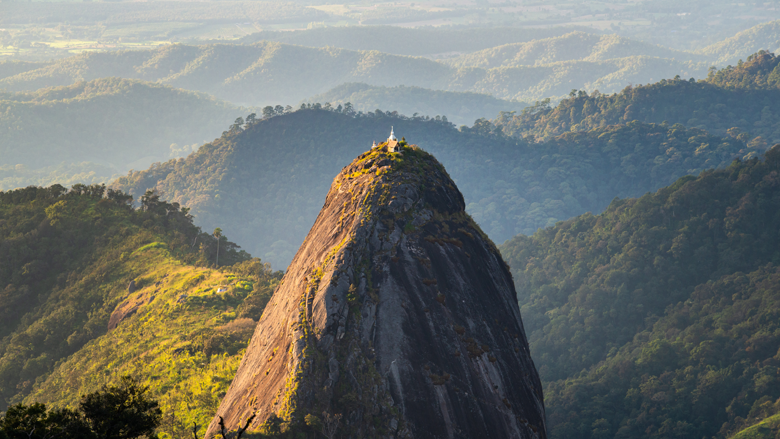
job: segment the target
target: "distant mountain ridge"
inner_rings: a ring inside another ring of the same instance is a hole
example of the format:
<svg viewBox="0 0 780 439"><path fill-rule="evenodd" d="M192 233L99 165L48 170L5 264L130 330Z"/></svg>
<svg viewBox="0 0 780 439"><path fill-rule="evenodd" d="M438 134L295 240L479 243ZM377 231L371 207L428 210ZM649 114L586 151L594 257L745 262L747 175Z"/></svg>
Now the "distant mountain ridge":
<svg viewBox="0 0 780 439"><path fill-rule="evenodd" d="M632 40L616 35L601 35L577 31L564 35L525 42L506 44L444 60L443 62L454 67L479 67L483 68L512 67L549 64L565 61L589 61L594 62L638 56L674 59L684 61L703 62L709 60L704 56Z"/></svg>
<svg viewBox="0 0 780 439"><path fill-rule="evenodd" d="M352 50L380 51L391 54L414 56L426 56L443 55L459 52L471 52L510 43L517 43L563 35L578 29L593 31L589 28L568 27L538 28L531 29L510 27L449 29L445 27L432 29L422 27L414 28L401 28L394 26L374 25L376 26L358 26L318 28L292 32L286 31L262 31L250 34L238 40L239 44L251 44L261 41L269 41L313 47L337 47Z"/></svg>
<svg viewBox="0 0 780 439"><path fill-rule="evenodd" d="M245 44L169 45L150 51L128 51L108 53L88 53L46 63L0 62L0 88L12 91L36 90L43 87L68 85L78 81L114 76L166 83L176 87L205 92L240 105L291 104L325 92L344 83L359 82L375 86L393 87L402 85L449 91L486 93L500 99L528 101L550 97L555 99L563 97L572 89L599 90L603 93L617 92L629 84L643 84L677 76L702 78L713 63L722 67L760 49L773 50L780 47L780 24L770 22L751 28L727 40L697 52L674 50L613 35L603 35L556 27L548 31L515 29L403 30L388 26L330 29L283 33L265 32L246 37ZM461 53L441 35L451 35L463 44L467 53ZM458 56L440 62L408 55ZM418 44L415 35L428 35L433 41L429 44ZM401 38L396 51L390 34ZM254 41L264 35L270 40ZM334 48L330 42L347 48ZM542 39L530 40L541 35Z"/></svg>
<svg viewBox="0 0 780 439"><path fill-rule="evenodd" d="M647 82L677 75L702 77L706 74L708 64L640 56L598 61L572 61L534 66L504 67L488 69L473 67L454 68L425 58L402 56L373 51L355 51L333 48L313 48L270 42L261 42L250 45L233 45L219 44L198 46L170 45L151 51L129 51L106 53L88 53L45 64L40 67L0 79L0 87L10 91L35 90L42 87L68 85L77 81L113 76L160 82L176 87L205 92L237 104L246 105L290 104L324 92L342 83L361 82L376 86L412 86L449 91L487 93L501 99L526 100L565 95L573 88L599 88L605 92L621 90L627 82Z"/></svg>
<svg viewBox="0 0 780 439"><path fill-rule="evenodd" d="M444 115L452 122L458 125L472 125L476 119L497 115L502 111L518 111L528 106L526 103L502 100L489 95L470 92L451 92L413 87L400 86L392 87L373 86L359 83L347 83L336 87L324 93L310 97L306 101L313 103L330 102L333 106L350 103L355 110L367 112L372 111L378 108L393 109L403 114L412 115L416 113L429 116Z"/></svg>
<svg viewBox="0 0 780 439"><path fill-rule="evenodd" d="M738 33L732 37L706 47L696 52L711 58L713 63L724 67L729 64L733 65L737 64L738 60L746 58L746 54L756 53L760 50L765 50L776 53L780 52L780 20L777 20L760 24Z"/></svg>

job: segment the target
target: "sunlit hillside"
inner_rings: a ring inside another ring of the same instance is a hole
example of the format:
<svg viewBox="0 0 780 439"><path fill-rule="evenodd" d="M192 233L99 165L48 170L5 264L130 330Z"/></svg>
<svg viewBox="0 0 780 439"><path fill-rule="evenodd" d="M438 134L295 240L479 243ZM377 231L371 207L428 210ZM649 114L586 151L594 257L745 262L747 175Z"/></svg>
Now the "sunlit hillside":
<svg viewBox="0 0 780 439"><path fill-rule="evenodd" d="M187 209L162 201L152 193L141 197L141 208L131 209L129 196L97 186L76 185L70 192L57 185L46 188L28 188L0 193L0 339L0 411L20 401L41 402L59 407L76 405L80 396L128 374L151 386L153 395L160 401L165 420L160 432L176 439L190 433L193 421L202 425L212 417L221 396L227 389L253 328L281 275L238 249L234 243L193 226Z"/></svg>
<svg viewBox="0 0 780 439"><path fill-rule="evenodd" d="M706 47L697 52L712 58L713 62L721 66L730 65L736 65L739 59L745 60L745 54L755 53L761 50L765 50L776 53L780 52L780 20L760 24L744 31L738 33L732 37Z"/></svg>

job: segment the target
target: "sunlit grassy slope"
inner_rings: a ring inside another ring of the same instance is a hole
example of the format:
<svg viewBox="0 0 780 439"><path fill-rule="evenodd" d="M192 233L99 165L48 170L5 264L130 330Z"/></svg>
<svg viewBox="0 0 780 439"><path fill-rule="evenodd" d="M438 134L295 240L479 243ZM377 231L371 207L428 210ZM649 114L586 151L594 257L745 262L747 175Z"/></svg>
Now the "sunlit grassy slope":
<svg viewBox="0 0 780 439"><path fill-rule="evenodd" d="M117 310L138 304L142 305L137 312L121 321L116 328L86 344L83 348L60 363L51 374L37 386L26 402L44 402L60 406L73 406L78 403L80 395L95 390L125 374L130 374L149 386L154 396L160 401L164 416L162 437L185 437L195 424L204 426L214 415L220 400L229 386L254 327L252 318L237 318L238 309L253 290L267 301L278 277L260 282L257 278L237 275L228 270L222 271L184 264L173 257L164 246L148 245L134 252L127 260L128 268L141 273L135 280L142 288L132 293L117 291L122 297Z"/></svg>
<svg viewBox="0 0 780 439"><path fill-rule="evenodd" d="M757 424L747 428L732 436L732 439L774 439L780 436L780 414L778 414L765 419Z"/></svg>
<svg viewBox="0 0 780 439"><path fill-rule="evenodd" d="M139 198L140 208L131 209L129 196L97 186L78 185L69 191L58 185L47 188L32 187L0 193L0 411L17 402L40 402L56 406L76 406L81 396L127 373L149 386L163 408L164 422L160 431L169 437L189 437L193 422L200 423L210 419L233 374L252 331L281 274L237 248L223 236L218 239L194 226L187 209L165 202L150 193Z"/></svg>

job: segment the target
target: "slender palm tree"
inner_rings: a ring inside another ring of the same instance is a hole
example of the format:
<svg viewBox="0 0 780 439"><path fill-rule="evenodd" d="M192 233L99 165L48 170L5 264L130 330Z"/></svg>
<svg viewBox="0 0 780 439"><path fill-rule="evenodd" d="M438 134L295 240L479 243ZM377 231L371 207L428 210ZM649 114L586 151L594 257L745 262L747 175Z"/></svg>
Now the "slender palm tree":
<svg viewBox="0 0 780 439"><path fill-rule="evenodd" d="M220 241L222 234L222 229L220 228L215 228L213 235L217 240L217 246L216 263L216 267L218 267L219 246Z"/></svg>

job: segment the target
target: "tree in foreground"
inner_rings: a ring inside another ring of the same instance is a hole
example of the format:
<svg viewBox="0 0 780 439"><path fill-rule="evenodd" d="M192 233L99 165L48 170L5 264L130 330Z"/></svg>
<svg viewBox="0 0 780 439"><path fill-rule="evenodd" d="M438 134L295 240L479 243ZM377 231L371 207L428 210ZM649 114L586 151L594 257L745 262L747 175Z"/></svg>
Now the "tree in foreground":
<svg viewBox="0 0 780 439"><path fill-rule="evenodd" d="M134 379L128 376L123 376L117 386L106 386L100 391L89 394L82 398L79 408L91 429L98 439L129 439L141 437L152 437L161 420L162 413L157 402L147 395L148 387L139 385Z"/></svg>
<svg viewBox="0 0 780 439"><path fill-rule="evenodd" d="M17 439L73 439L92 438L93 434L80 414L68 409L58 409L47 411L45 404L35 403L29 406L19 404L11 406L0 421L0 438Z"/></svg>
<svg viewBox="0 0 780 439"><path fill-rule="evenodd" d="M5 415L0 420L0 439L130 439L155 437L153 432L160 425L162 413L157 402L147 395L148 387L142 386L130 376L123 376L117 386L105 386L100 390L84 396L79 405L79 412L68 409L57 409L47 410L44 404L37 403L27 406L19 404L10 407Z"/></svg>

